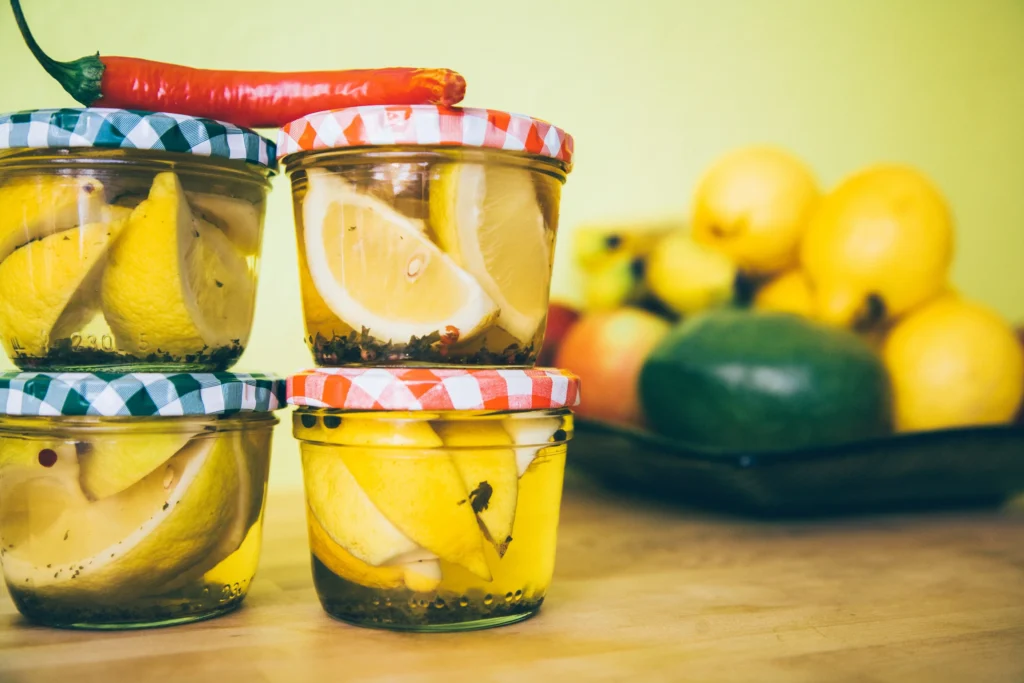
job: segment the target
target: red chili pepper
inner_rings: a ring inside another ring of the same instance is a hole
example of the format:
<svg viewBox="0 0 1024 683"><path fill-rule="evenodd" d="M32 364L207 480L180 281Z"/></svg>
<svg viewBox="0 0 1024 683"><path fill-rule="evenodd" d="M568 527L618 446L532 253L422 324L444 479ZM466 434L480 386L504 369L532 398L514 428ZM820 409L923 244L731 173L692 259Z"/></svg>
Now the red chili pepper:
<svg viewBox="0 0 1024 683"><path fill-rule="evenodd" d="M19 0L10 0L17 23L29 48L43 67L77 101L84 105L166 112L216 119L247 127L278 127L309 113L353 106L388 104L438 104L450 106L460 102L465 95L466 81L461 75L448 69L394 68L334 71L286 72L208 70L127 57L100 57L98 53L69 62L58 62L46 55L34 40L22 13Z"/></svg>

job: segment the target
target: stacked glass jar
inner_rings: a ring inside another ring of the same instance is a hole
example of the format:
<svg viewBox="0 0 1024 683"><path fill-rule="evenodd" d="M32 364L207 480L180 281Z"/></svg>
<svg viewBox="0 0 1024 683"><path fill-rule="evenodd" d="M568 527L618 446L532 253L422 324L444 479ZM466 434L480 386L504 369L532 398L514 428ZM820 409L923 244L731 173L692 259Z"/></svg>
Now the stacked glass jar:
<svg viewBox="0 0 1024 683"><path fill-rule="evenodd" d="M34 622L63 627L128 628L187 622L224 613L241 604L257 566L274 412L284 401L284 381L270 376L227 373L247 344L252 322L265 201L275 163L274 144L250 131L223 123L178 115L103 109L34 110L0 117L0 341L21 372L0 374L0 563L17 609Z"/></svg>
<svg viewBox="0 0 1024 683"><path fill-rule="evenodd" d="M288 401L296 406L293 429L301 444L314 581L323 609L338 619L365 626L422 631L459 630L512 623L536 614L551 583L566 445L572 434L571 408L579 399L578 380L566 371L533 368L543 340L561 189L572 164L572 139L562 131L537 119L490 110L446 109L431 105L363 107L312 114L288 124L281 132L278 152L292 182L307 343L319 368L289 378Z"/></svg>

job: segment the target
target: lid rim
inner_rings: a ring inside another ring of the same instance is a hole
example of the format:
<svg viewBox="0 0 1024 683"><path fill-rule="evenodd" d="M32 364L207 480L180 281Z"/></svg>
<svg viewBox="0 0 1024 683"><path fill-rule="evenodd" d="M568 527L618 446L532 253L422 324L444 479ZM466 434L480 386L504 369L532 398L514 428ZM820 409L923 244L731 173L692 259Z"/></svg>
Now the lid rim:
<svg viewBox="0 0 1024 683"><path fill-rule="evenodd" d="M56 417L79 416L114 417L194 417L249 413L269 413L285 407L285 380L277 375L257 373L162 373L0 372L0 417Z"/></svg>
<svg viewBox="0 0 1024 683"><path fill-rule="evenodd" d="M543 368L470 368L374 367L322 367L300 372L287 379L287 401L289 405L313 408L391 412L400 411L439 411L443 412L500 411L520 412L549 409L572 408L580 403L580 379L566 370Z"/></svg>
<svg viewBox="0 0 1024 683"><path fill-rule="evenodd" d="M58 149L62 148L135 149L232 160L275 171L277 167L276 143L252 130L221 121L164 112L93 107L79 108L47 108L0 113L0 149Z"/></svg>
<svg viewBox="0 0 1024 683"><path fill-rule="evenodd" d="M354 147L407 146L458 146L524 152L566 163L566 173L571 171L574 152L574 138L563 130L543 120L517 113L478 108L446 107L439 105L373 105L315 112L285 124L278 133L277 152L279 162L294 153Z"/></svg>

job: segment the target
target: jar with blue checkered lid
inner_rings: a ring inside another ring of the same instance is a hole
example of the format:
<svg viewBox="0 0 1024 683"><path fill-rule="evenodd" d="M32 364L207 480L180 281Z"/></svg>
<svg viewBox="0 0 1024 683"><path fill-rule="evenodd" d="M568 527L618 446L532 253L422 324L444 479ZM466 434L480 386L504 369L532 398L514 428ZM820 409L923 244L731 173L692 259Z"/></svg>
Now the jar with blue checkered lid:
<svg viewBox="0 0 1024 683"><path fill-rule="evenodd" d="M262 520L275 410L284 405L284 382L273 376L225 373L123 373L0 373L0 562L10 595L19 611L33 623L66 628L126 629L179 624L220 615L241 605L255 573L261 544Z"/></svg>
<svg viewBox="0 0 1024 683"><path fill-rule="evenodd" d="M274 144L251 131L226 123L178 115L109 109L47 109L0 115L0 342L20 369L47 371L224 372L236 362L248 342L252 322L266 197L276 165Z"/></svg>

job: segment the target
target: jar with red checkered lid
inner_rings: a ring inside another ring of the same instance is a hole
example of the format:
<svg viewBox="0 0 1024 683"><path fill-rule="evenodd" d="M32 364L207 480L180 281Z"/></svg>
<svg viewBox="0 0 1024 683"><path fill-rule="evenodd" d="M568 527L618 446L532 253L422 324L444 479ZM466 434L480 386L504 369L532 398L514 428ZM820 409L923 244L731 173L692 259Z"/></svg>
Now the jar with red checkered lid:
<svg viewBox="0 0 1024 683"><path fill-rule="evenodd" d="M564 371L541 369L325 368L299 373L288 380L288 402L297 406L292 424L302 455L314 583L322 605L331 616L357 625L416 631L454 631L505 625L530 617L539 610L551 582L567 443L574 433L570 408L579 402L579 379Z"/></svg>
<svg viewBox="0 0 1024 683"><path fill-rule="evenodd" d="M451 109L433 105L366 106L311 114L288 124L280 132L278 154L292 182L307 343L318 365L533 366L543 341L561 190L572 163L573 139L556 127L535 118L484 109Z"/></svg>

